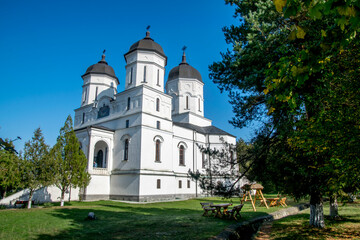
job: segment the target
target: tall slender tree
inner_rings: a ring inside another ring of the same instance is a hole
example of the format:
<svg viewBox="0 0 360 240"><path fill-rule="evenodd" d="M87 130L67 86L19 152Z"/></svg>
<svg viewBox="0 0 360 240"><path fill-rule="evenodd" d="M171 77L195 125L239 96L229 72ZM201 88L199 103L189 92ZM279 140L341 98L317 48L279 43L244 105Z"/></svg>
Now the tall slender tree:
<svg viewBox="0 0 360 240"><path fill-rule="evenodd" d="M29 189L28 208L31 208L31 205L34 192L41 187L49 185L52 183L53 175L51 169L48 153L49 146L46 144L40 128L37 128L34 132L32 139L25 143L23 158L24 158L23 177L23 181L24 187Z"/></svg>
<svg viewBox="0 0 360 240"><path fill-rule="evenodd" d="M65 124L60 130L60 134L58 138L56 143L52 149L50 154L55 166L56 171L55 176L55 185L60 189L61 193L61 206L64 206L64 201L65 193L70 190L71 187L75 187L84 188L89 184L90 180L90 176L87 170L87 160L83 152L80 148L80 145L72 126L72 119L70 114L66 120Z"/></svg>

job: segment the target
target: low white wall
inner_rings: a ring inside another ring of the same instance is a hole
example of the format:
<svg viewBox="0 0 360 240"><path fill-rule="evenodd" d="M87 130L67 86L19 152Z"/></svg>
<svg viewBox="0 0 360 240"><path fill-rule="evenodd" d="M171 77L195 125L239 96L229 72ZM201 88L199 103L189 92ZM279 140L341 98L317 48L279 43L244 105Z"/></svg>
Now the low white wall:
<svg viewBox="0 0 360 240"><path fill-rule="evenodd" d="M61 193L60 189L55 186L51 186L47 187L41 188L35 191L33 196L33 200L35 203L54 202L59 202L60 200ZM12 205L18 200L27 201L29 197L29 191L30 190L26 189L18 192L5 198L0 200L0 204L7 205ZM71 200L79 200L79 190L80 189L76 188L71 190ZM70 193L66 193L65 196L65 201L69 201L69 195Z"/></svg>

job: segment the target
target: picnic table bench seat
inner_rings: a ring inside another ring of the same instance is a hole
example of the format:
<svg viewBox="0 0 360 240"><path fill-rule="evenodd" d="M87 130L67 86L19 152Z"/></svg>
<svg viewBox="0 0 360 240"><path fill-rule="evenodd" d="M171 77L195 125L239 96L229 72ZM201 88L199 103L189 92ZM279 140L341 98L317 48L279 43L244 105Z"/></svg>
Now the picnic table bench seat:
<svg viewBox="0 0 360 240"><path fill-rule="evenodd" d="M208 216L212 215L214 212L215 214L216 208L210 207L213 203L211 202L202 202L204 203L200 203L204 211L204 212L202 216ZM209 214L210 212L210 215Z"/></svg>
<svg viewBox="0 0 360 240"><path fill-rule="evenodd" d="M235 206L231 209L227 211L227 213L230 219L232 219L239 220L237 219L242 217L241 216L240 212L244 205L245 204L242 204Z"/></svg>
<svg viewBox="0 0 360 240"><path fill-rule="evenodd" d="M20 204L24 204L24 205L28 204L29 201L25 200L17 200L15 203L15 205ZM34 201L31 201L32 205L34 204Z"/></svg>

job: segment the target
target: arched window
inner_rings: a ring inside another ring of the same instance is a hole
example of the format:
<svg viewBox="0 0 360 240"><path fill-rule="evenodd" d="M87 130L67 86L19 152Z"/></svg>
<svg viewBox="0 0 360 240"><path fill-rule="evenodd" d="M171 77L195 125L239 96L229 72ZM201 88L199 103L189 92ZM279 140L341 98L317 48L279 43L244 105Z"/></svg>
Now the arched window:
<svg viewBox="0 0 360 240"><path fill-rule="evenodd" d="M160 82L159 73L159 68L157 71L157 85L160 86Z"/></svg>
<svg viewBox="0 0 360 240"><path fill-rule="evenodd" d="M160 162L161 147L161 143L159 139L157 140L156 141L156 147L155 160L156 162Z"/></svg>
<svg viewBox="0 0 360 240"><path fill-rule="evenodd" d="M186 96L186 109L189 109L189 96Z"/></svg>
<svg viewBox="0 0 360 240"><path fill-rule="evenodd" d="M103 151L101 150L99 150L95 159L94 163L94 167L98 168L102 168L103 166Z"/></svg>
<svg viewBox="0 0 360 240"><path fill-rule="evenodd" d="M131 66L129 74L129 84L132 84L133 78L133 69Z"/></svg>
<svg viewBox="0 0 360 240"><path fill-rule="evenodd" d="M131 109L130 108L130 104L131 100L129 96L128 98L127 103L127 110Z"/></svg>
<svg viewBox="0 0 360 240"><path fill-rule="evenodd" d="M128 155L129 141L128 139L125 139L124 144L124 160L128 160Z"/></svg>
<svg viewBox="0 0 360 240"><path fill-rule="evenodd" d="M183 145L181 145L179 149L179 165L184 166L185 164L185 149Z"/></svg>
<svg viewBox="0 0 360 240"><path fill-rule="evenodd" d="M146 82L146 66L144 66L144 73L143 78L143 82Z"/></svg>
<svg viewBox="0 0 360 240"><path fill-rule="evenodd" d="M201 111L201 100L202 99L198 98L198 111Z"/></svg>
<svg viewBox="0 0 360 240"><path fill-rule="evenodd" d="M160 100L158 97L156 100L156 111L160 111Z"/></svg>

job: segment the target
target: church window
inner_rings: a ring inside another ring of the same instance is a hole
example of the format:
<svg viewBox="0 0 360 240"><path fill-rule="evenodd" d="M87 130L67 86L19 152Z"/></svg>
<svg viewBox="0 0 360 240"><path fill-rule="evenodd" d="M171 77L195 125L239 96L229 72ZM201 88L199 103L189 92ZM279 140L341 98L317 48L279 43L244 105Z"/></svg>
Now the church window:
<svg viewBox="0 0 360 240"><path fill-rule="evenodd" d="M146 82L146 66L144 66L144 73L143 78L143 82Z"/></svg>
<svg viewBox="0 0 360 240"><path fill-rule="evenodd" d="M187 188L190 188L190 180L187 180Z"/></svg>
<svg viewBox="0 0 360 240"><path fill-rule="evenodd" d="M205 168L206 166L205 158L205 154L206 153L202 152L202 168Z"/></svg>
<svg viewBox="0 0 360 240"><path fill-rule="evenodd" d="M161 143L159 139L157 140L156 141L156 147L155 160L156 162L160 162L161 147Z"/></svg>
<svg viewBox="0 0 360 240"><path fill-rule="evenodd" d="M161 187L161 180L159 179L157 179L157 189L160 189Z"/></svg>
<svg viewBox="0 0 360 240"><path fill-rule="evenodd" d="M156 100L156 111L160 111L160 100L158 97Z"/></svg>
<svg viewBox="0 0 360 240"><path fill-rule="evenodd" d="M129 76L129 84L132 84L133 78L133 69L131 66Z"/></svg>
<svg viewBox="0 0 360 240"><path fill-rule="evenodd" d="M198 98L198 109L201 113L201 100L202 99Z"/></svg>
<svg viewBox="0 0 360 240"><path fill-rule="evenodd" d="M179 149L179 165L184 166L185 164L185 149L183 145L181 145Z"/></svg>
<svg viewBox="0 0 360 240"><path fill-rule="evenodd" d="M186 96L186 109L189 109L189 96Z"/></svg>
<svg viewBox="0 0 360 240"><path fill-rule="evenodd" d="M86 122L85 121L85 113L83 111L82 118L82 123Z"/></svg>
<svg viewBox="0 0 360 240"><path fill-rule="evenodd" d="M99 108L98 114L98 118L100 118L108 116L110 112L110 107L105 105L104 103L103 107Z"/></svg>
<svg viewBox="0 0 360 240"><path fill-rule="evenodd" d="M130 110L130 105L131 101L130 97L128 97L127 104L127 110Z"/></svg>
<svg viewBox="0 0 360 240"><path fill-rule="evenodd" d="M129 120L126 120L126 128L129 128Z"/></svg>
<svg viewBox="0 0 360 240"><path fill-rule="evenodd" d="M160 121L157 121L156 128L159 129L160 129Z"/></svg>
<svg viewBox="0 0 360 240"><path fill-rule="evenodd" d="M159 68L157 71L157 85L160 86L160 82L159 73Z"/></svg>
<svg viewBox="0 0 360 240"><path fill-rule="evenodd" d="M96 87L95 98L95 102L97 100L98 92L98 87Z"/></svg>
<svg viewBox="0 0 360 240"><path fill-rule="evenodd" d="M179 180L178 185L179 189L183 188L182 187L182 182L183 181Z"/></svg>
<svg viewBox="0 0 360 240"><path fill-rule="evenodd" d="M124 160L128 160L128 155L129 141L128 139L125 139L124 144Z"/></svg>
<svg viewBox="0 0 360 240"><path fill-rule="evenodd" d="M83 102L85 102L87 97L87 87L86 89L85 87L84 92Z"/></svg>

